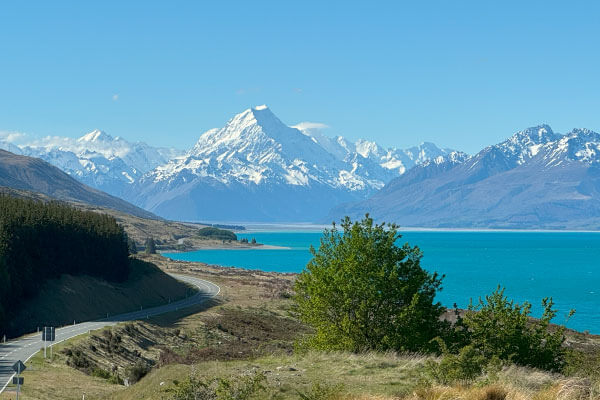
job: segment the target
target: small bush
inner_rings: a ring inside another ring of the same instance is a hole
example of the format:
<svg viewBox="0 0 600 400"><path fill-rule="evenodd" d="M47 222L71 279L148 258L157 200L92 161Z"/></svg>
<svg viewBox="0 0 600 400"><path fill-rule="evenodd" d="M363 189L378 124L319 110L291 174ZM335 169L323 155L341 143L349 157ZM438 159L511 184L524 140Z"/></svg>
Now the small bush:
<svg viewBox="0 0 600 400"><path fill-rule="evenodd" d="M544 310L541 318L536 320L530 319L531 303L518 304L504 296L504 290L499 287L496 291L485 297L485 301L480 299L477 305L470 304L464 319L460 319L456 327L467 333L467 341L487 359L495 358L526 366L553 371L560 371L565 367L567 358L567 350L563 345L565 338L565 326L550 329L550 323L556 315L557 311L553 308L554 304L551 298L543 298L542 305ZM575 312L571 311L570 316Z"/></svg>
<svg viewBox="0 0 600 400"><path fill-rule="evenodd" d="M470 345L462 348L458 354L445 353L439 362L428 360L425 365L425 373L436 382L441 384L464 383L470 383L483 374L484 370L488 363L486 359L479 350Z"/></svg>
<svg viewBox="0 0 600 400"><path fill-rule="evenodd" d="M111 373L105 370L96 367L96 368L93 369L91 373L91 376L98 377L103 379L107 379L107 380L111 378Z"/></svg>
<svg viewBox="0 0 600 400"><path fill-rule="evenodd" d="M302 392L298 392L299 397L303 400L332 400L340 398L342 393L343 387L341 384L335 385L315 383L308 391Z"/></svg>
<svg viewBox="0 0 600 400"><path fill-rule="evenodd" d="M154 239L152 238L147 238L145 244L145 253L148 254L156 254L156 243Z"/></svg>
<svg viewBox="0 0 600 400"><path fill-rule="evenodd" d="M133 384L137 382L145 376L151 369L148 365L140 361L139 360L136 364L125 369L124 377L128 379L129 384Z"/></svg>
<svg viewBox="0 0 600 400"><path fill-rule="evenodd" d="M174 382L174 386L167 388L165 391L171 394L171 399L176 400L186 400L190 399L201 400L248 400L260 392L265 390L263 383L267 378L261 373L254 373L256 374L235 377L231 379L222 378L204 379L192 374L182 382Z"/></svg>

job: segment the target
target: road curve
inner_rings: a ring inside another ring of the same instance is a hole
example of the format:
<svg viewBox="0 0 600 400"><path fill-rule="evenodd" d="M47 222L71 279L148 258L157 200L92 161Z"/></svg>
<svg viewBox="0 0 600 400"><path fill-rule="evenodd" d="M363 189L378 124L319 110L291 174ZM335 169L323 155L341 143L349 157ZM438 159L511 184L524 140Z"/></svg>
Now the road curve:
<svg viewBox="0 0 600 400"><path fill-rule="evenodd" d="M187 275L169 274L175 278L198 288L198 292L192 296L175 302L151 308L108 317L104 319L71 325L56 329L56 344L74 337L102 327L111 326L121 322L142 319L200 304L218 295L220 291L220 287L211 282ZM12 365L19 360L26 362L44 347L41 338L41 333L36 333L19 338L0 345L0 394L4 391L14 375Z"/></svg>

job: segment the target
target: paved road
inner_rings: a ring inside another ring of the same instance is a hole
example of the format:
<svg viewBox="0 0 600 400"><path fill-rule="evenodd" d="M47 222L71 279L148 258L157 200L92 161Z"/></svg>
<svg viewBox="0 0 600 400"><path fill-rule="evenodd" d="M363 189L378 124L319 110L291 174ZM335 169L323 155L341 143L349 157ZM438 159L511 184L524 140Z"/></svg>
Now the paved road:
<svg viewBox="0 0 600 400"><path fill-rule="evenodd" d="M81 323L56 329L56 340L55 344L99 328L115 325L120 322L142 319L199 304L219 294L220 288L211 282L190 276L175 274L169 274L176 278L197 287L199 291L195 295L179 301L148 309L118 315L100 320ZM41 338L41 333L36 333L0 345L0 393L2 393L14 375L12 367L17 360L27 361L44 347Z"/></svg>

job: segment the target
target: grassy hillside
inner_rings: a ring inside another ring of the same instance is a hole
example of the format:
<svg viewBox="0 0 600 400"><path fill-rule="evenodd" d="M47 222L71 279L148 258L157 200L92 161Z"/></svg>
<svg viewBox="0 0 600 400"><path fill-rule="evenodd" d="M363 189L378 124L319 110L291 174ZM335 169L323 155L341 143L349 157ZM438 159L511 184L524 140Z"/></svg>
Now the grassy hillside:
<svg viewBox="0 0 600 400"><path fill-rule="evenodd" d="M186 272L217 283L222 289L219 299L201 308L169 314L139 322L124 324L74 339L57 347L54 360L43 361L39 356L33 360L33 368L26 370L24 392L27 399L79 399L85 391L86 398L107 399L171 399L171 393L167 390L183 386L189 377L208 382L217 377L228 379L235 384L250 376L264 376L261 385L265 388L250 399L264 399L332 400L339 399L386 400L398 399L417 400L457 399L474 400L531 399L538 400L561 399L565 400L594 399L599 397L599 382L591 373L584 376L578 373L564 375L511 365L479 376L475 381L441 384L433 379L424 365L435 357L414 354L323 352L296 352L294 341L309 330L295 319L289 296L294 275L209 266L197 263L177 262L157 256L142 256L168 271ZM114 383L114 376L124 377L131 372L127 366L141 364L151 368L150 372L131 388ZM584 348L592 355L600 348L600 337L569 332L569 346ZM91 366L105 372L92 372L74 368L74 353L87 358ZM597 360L591 356L588 370L592 372L598 365ZM3 400L11 397L5 394Z"/></svg>
<svg viewBox="0 0 600 400"><path fill-rule="evenodd" d="M78 322L91 320L106 317L107 313L113 315L145 308L164 304L171 300L180 299L192 293L194 289L166 274L152 264L132 259L130 277L123 282L110 282L96 277L66 275L45 282L36 296L22 303L16 316L9 321L7 329L14 336L24 333L33 332L40 326L59 326L72 324L74 320Z"/></svg>

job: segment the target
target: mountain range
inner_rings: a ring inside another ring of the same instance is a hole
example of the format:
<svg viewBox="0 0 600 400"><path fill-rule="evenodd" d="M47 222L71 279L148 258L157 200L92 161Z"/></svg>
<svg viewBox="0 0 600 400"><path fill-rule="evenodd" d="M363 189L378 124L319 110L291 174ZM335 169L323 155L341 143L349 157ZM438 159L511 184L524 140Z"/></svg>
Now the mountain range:
<svg viewBox="0 0 600 400"><path fill-rule="evenodd" d="M95 130L77 139L65 137L47 137L18 146L11 144L0 145L6 150L19 154L43 159L86 184L113 195L121 197L125 196L132 183L157 166L166 162L170 159L184 153L175 149L155 148L141 142L131 143L120 137L113 137L100 130Z"/></svg>
<svg viewBox="0 0 600 400"><path fill-rule="evenodd" d="M566 134L555 133L548 125L535 126L516 133L503 142L485 148L473 155L427 143L408 149L384 148L376 143L362 139L352 142L340 136L332 137L325 135L320 124L306 123L290 126L284 123L266 106L257 106L237 114L222 127L204 132L193 147L186 151L153 147L143 143L132 143L96 130L77 139L50 137L18 145L0 142L0 146L16 153L40 158L53 164L81 182L120 197L142 208L165 218L192 221L255 222L330 222L346 215L357 218L368 212L378 220L395 222L405 226L441 228L572 229L600 229L600 134L586 129L575 129Z"/></svg>
<svg viewBox="0 0 600 400"><path fill-rule="evenodd" d="M393 149L385 150L376 144L363 141L352 143L341 137L326 139L321 133L308 129L303 130L283 124L267 106L259 106L244 111L230 119L223 128L210 130L201 135L195 146L183 157L178 157L146 174L134 185L132 202L167 218L176 219L232 221L311 222L327 214L333 204L364 199L410 167L429 158L442 156L449 151L427 143L411 152L404 152Z"/></svg>
<svg viewBox="0 0 600 400"><path fill-rule="evenodd" d="M195 146L186 152L152 147L144 143L131 143L119 137L114 138L102 131L95 130L77 139L50 137L17 146L7 142L0 146L21 154L40 158L58 167L84 183L126 200L166 218L183 220L226 221L310 222L323 217L334 205L344 202L363 200L394 178L404 173L414 166L429 160L440 160L453 150L439 148L430 142L404 150L392 148L385 149L374 142L359 140L354 143L342 137L329 138L309 123L290 127L276 117L267 106L259 106L246 110L230 119L223 128L210 130L201 135Z"/></svg>
<svg viewBox="0 0 600 400"><path fill-rule="evenodd" d="M542 125L518 132L505 141L485 148L473 156L448 157L441 163L426 162L413 168L390 182L381 190L366 200L340 206L330 213L329 220L346 215L357 217L369 212L376 220L392 221L405 226L423 227L533 229L600 229L600 134L586 129L576 129L564 135L554 133L548 125Z"/></svg>

